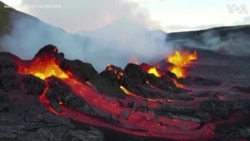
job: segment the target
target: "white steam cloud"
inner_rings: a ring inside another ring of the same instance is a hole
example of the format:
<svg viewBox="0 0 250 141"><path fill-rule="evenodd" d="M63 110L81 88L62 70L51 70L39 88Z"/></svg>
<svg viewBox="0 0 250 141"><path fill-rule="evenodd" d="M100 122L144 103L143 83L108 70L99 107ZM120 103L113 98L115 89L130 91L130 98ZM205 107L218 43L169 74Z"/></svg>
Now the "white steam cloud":
<svg viewBox="0 0 250 141"><path fill-rule="evenodd" d="M126 0L75 0L71 1L67 0L22 0L22 5L18 9L22 11L30 14L33 16L38 17L43 21L50 24L64 29L69 32L78 32L82 30L95 30L112 23L122 18L128 18L133 20L148 28L159 28L159 24L156 22L151 20L150 13L146 8L142 8L138 3L132 1Z"/></svg>
<svg viewBox="0 0 250 141"><path fill-rule="evenodd" d="M166 45L166 33L159 31L149 31L135 22L128 19L120 20L112 25L107 26L94 32L80 33L85 35L70 34L61 29L46 24L37 19L30 16L21 14L14 12L11 17L13 25L12 32L0 39L1 45L4 49L4 51L8 51L24 59L31 59L40 48L48 44L53 44L57 46L61 52L65 54L66 58L73 59L79 59L92 64L99 71L103 70L108 64L112 64L123 67L129 62L131 58L136 58L140 62L147 62L152 63L164 58L173 50Z"/></svg>

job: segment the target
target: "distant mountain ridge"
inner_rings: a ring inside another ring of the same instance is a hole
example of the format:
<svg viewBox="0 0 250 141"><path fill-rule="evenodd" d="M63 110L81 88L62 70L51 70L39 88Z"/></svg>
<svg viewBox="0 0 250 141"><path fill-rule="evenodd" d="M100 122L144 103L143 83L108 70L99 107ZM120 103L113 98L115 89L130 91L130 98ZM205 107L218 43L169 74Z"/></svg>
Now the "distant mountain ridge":
<svg viewBox="0 0 250 141"><path fill-rule="evenodd" d="M6 51L12 52L12 53L20 55L21 58L27 59L33 56L34 53L41 47L48 44L52 44L56 45L61 48L63 48L64 53L65 51L70 58L76 58L72 52L69 52L69 48L73 49L78 47L81 48L80 52L84 52L84 48L86 40L88 40L86 37L75 34L71 34L60 28L51 25L44 22L37 18L22 12L16 10L12 8L5 8L4 6L5 4L1 2L0 5L1 5L0 9L1 11L0 15L4 15L6 17L4 22L9 24L1 26L1 30L5 31L10 28L10 30L1 36L0 40L0 44L1 50ZM2 25L3 21L0 21Z"/></svg>
<svg viewBox="0 0 250 141"><path fill-rule="evenodd" d="M9 32L10 32L11 28L11 25L9 17L10 13L12 10L13 9L8 8L4 8L5 4L0 1L0 26L1 24L0 29L0 36L1 36Z"/></svg>
<svg viewBox="0 0 250 141"><path fill-rule="evenodd" d="M250 54L250 44L249 40L250 36L250 25L241 25L237 26L219 27L218 27L207 29L194 31L182 32L169 33L166 38L166 42L170 42L175 46L179 47L183 46L186 47L199 48L216 51L217 52L227 54L242 56L249 56Z"/></svg>
<svg viewBox="0 0 250 141"><path fill-rule="evenodd" d="M228 34L235 33L243 33L247 35L250 35L250 25L241 25L237 26L229 26L221 27L217 27L206 29L199 30L193 31L177 32L169 33L168 36L167 40L173 40L184 39L189 37L191 39L199 38L199 36L200 36L206 32L217 32L222 38L228 35Z"/></svg>

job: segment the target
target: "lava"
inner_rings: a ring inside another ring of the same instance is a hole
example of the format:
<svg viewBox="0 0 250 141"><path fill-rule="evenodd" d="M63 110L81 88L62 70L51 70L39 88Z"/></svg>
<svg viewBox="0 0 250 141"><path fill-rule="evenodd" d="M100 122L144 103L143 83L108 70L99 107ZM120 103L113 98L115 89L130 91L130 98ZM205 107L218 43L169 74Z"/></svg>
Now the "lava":
<svg viewBox="0 0 250 141"><path fill-rule="evenodd" d="M181 88L185 89L187 88L183 85L177 82L177 80L173 79L174 84L179 88Z"/></svg>
<svg viewBox="0 0 250 141"><path fill-rule="evenodd" d="M55 58L48 56L46 56L42 58L36 58L30 62L25 65L19 64L18 71L19 73L24 74L31 74L43 80L44 80L49 77L54 76L55 76L62 79L69 78L68 74L67 74L63 71L60 68L56 63Z"/></svg>
<svg viewBox="0 0 250 141"><path fill-rule="evenodd" d="M45 81L47 85L43 93L40 97L40 102L46 106L47 110L59 116L67 117L84 123L107 128L128 134L139 136L153 137L177 140L184 140L207 139L213 137L214 126L209 124L202 126L198 123L192 121L188 121L177 119L175 119L165 116L156 115L150 112L137 110L124 106L121 102L125 103L129 101L135 101L137 106L145 106L149 108L159 108L162 104L157 100L151 100L141 97L139 97L135 94L131 92L123 86L119 88L126 93L128 97L123 100L101 94L92 87L90 82L82 82L75 78L73 73L62 70L58 65L55 56L46 55L36 57L29 62L18 63L18 72L21 74L31 74ZM58 112L50 106L50 102L46 95L50 88L49 80L51 76L53 76L59 79L64 83L69 86L73 93L85 101L86 101L89 106L93 108L98 115L109 117L115 120L119 121L119 125L108 122L99 117L94 117L85 113L77 111L68 107L63 102L59 102L62 112ZM151 73L158 77L161 76L155 67L148 69L148 73ZM177 65L179 65L178 59L187 59L179 56L176 61L170 57L170 62L171 60ZM115 70L117 77L121 77L123 74L119 70ZM105 69L114 71L114 67L110 65ZM184 62L185 66L190 64L188 61ZM189 57L192 61L194 58Z"/></svg>
<svg viewBox="0 0 250 141"><path fill-rule="evenodd" d="M162 75L162 73L160 69L158 68L160 67L153 66L147 65L149 64L142 63L141 66L142 70L143 70L149 74L152 74L157 77L161 77Z"/></svg>
<svg viewBox="0 0 250 141"><path fill-rule="evenodd" d="M166 61L174 65L170 67L169 66L168 70L175 74L177 77L178 78L186 77L186 72L185 68L190 66L193 62L193 61L198 59L198 56L196 51L192 52L193 53L187 52L182 52L176 51L166 59Z"/></svg>
<svg viewBox="0 0 250 141"><path fill-rule="evenodd" d="M135 95L133 93L128 90L123 86L120 86L120 88L125 94L130 95Z"/></svg>
<svg viewBox="0 0 250 141"><path fill-rule="evenodd" d="M156 76L157 77L161 77L161 73L158 71L156 67L151 67L148 71L149 74L152 74Z"/></svg>

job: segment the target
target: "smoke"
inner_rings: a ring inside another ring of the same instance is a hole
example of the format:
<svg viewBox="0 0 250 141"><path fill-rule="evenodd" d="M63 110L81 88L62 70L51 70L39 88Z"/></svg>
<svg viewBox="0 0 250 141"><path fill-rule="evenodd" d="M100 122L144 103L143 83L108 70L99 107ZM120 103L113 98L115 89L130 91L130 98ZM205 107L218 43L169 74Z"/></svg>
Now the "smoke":
<svg viewBox="0 0 250 141"><path fill-rule="evenodd" d="M148 28L154 28L152 27L158 28L159 24L156 22L151 20L149 12L147 9L140 7L138 3L132 1L126 0L76 0L72 1L66 0L22 0L22 5L18 9L27 13L33 16L38 17L43 21L50 24L55 26L60 27L71 33L76 32L83 30L96 30L104 26L112 23L122 18L128 18L133 20Z"/></svg>
<svg viewBox="0 0 250 141"><path fill-rule="evenodd" d="M171 42L176 46L183 46L195 48L199 48L207 50L211 50L218 53L231 55L240 56L249 56L250 54L250 43L248 40L250 36L249 35L248 31L246 29L250 27L246 26L236 26L234 27L226 27L219 29L212 29L204 31L205 32L195 33L193 31L193 36L191 32L189 38L188 36L182 36L182 39L178 40L172 40L168 41Z"/></svg>
<svg viewBox="0 0 250 141"><path fill-rule="evenodd" d="M250 36L244 33L239 30L238 32L231 32L225 35L219 35L218 32L216 33L209 34L203 38L205 45L206 48L211 48L212 50L220 53L233 55L240 56L249 56L250 54L250 42L248 41L249 37Z"/></svg>
<svg viewBox="0 0 250 141"><path fill-rule="evenodd" d="M91 62L104 64L110 63L110 60L112 60L111 63L122 67L129 62L132 58L136 58L138 62L154 63L159 60L165 58L168 54L172 52L172 50L168 44L167 46L166 37L166 33L158 30L150 31L143 27L137 23L128 19L122 19L112 24L94 32L89 33L81 33L85 36L87 36L91 39L88 44L92 48L97 48L94 50L90 50L93 54L87 54L86 59ZM103 58L97 62L96 56ZM97 55L92 55L95 53ZM106 58L107 60L103 59Z"/></svg>
<svg viewBox="0 0 250 141"><path fill-rule="evenodd" d="M66 58L73 59L79 59L92 64L99 71L103 70L108 64L112 64L123 67L129 62L131 58L136 58L140 62L148 62L153 63L166 57L172 50L166 43L166 33L159 31L150 31L145 28L136 22L127 19L123 20L119 20L113 24L92 32L84 33L84 35L74 34L67 33L63 30L42 22L40 20L30 16L15 12L11 14L12 23L13 27L11 32L0 39L1 45L4 49L4 50L12 53L24 59L31 59L40 48L48 44L53 44L57 46L61 52L65 54Z"/></svg>
<svg viewBox="0 0 250 141"><path fill-rule="evenodd" d="M2 37L0 40L4 51L8 51L19 56L20 57L24 59L31 59L36 53L40 48L48 44L53 44L57 46L62 46L63 51L67 53L69 57L74 58L74 52L79 52L83 53L81 46L83 46L86 39L76 35L67 33L63 30L44 23L39 20L28 15L23 14L15 12L13 12L10 16L12 24L12 31L8 34Z"/></svg>

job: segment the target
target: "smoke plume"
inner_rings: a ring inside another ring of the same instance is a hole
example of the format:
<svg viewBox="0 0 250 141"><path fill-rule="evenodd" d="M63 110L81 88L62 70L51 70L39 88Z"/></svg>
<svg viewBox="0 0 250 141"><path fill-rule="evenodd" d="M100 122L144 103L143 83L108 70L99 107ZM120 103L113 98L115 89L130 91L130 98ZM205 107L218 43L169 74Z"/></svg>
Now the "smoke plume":
<svg viewBox="0 0 250 141"><path fill-rule="evenodd" d="M108 64L112 64L123 67L129 62L131 58L136 58L140 62L146 62L153 63L167 56L172 50L166 43L166 33L159 31L150 31L131 19L123 19L103 28L92 32L73 34L68 33L61 29L54 27L28 15L13 12L11 16L13 27L11 32L0 39L2 48L3 46L5 51L11 52L24 59L31 59L40 48L48 44L52 44L57 46L61 52L64 52L66 57L70 59L79 59L92 64L99 71L103 70Z"/></svg>

